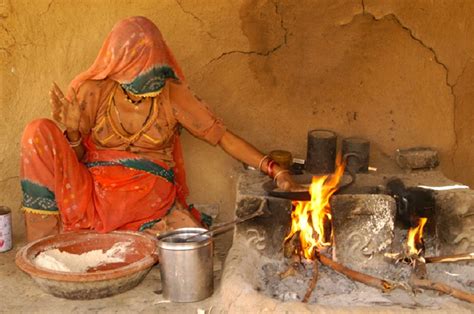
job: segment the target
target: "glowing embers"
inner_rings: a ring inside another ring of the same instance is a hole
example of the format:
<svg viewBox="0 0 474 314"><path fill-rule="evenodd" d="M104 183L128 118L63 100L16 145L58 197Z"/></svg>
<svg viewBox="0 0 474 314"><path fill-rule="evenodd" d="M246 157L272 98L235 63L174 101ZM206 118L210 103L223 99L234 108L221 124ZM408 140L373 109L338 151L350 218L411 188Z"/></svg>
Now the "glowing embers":
<svg viewBox="0 0 474 314"><path fill-rule="evenodd" d="M318 176L313 177L312 183L309 190L311 197L311 201L293 201L293 210L291 215L292 219L291 231L285 239L285 244L293 239L294 236L298 236L300 245L295 248L297 255L302 255L307 259L314 259L314 249L318 250L324 247L332 246L332 232L330 198L337 190L344 171L344 165L341 161L340 155L337 160L337 165L335 173L330 175Z"/></svg>

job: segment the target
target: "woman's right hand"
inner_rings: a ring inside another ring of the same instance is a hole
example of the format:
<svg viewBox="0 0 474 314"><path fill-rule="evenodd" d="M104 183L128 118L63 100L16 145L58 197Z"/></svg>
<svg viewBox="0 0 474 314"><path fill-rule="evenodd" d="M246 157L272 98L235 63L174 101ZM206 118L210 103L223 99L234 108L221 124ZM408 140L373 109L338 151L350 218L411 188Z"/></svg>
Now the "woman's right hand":
<svg viewBox="0 0 474 314"><path fill-rule="evenodd" d="M82 111L83 111L84 103L79 104L76 94L74 90L73 98L71 102L65 98L63 93L56 83L53 84L49 93L50 97L50 102L52 107L52 111L53 119L60 124L66 127L67 132L75 132L79 130L80 123Z"/></svg>

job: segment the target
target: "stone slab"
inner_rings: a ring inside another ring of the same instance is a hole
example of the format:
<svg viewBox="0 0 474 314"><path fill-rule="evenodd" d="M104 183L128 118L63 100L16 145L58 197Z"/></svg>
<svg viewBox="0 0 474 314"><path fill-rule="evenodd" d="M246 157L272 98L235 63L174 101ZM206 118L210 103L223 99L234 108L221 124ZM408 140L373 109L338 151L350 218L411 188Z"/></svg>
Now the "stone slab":
<svg viewBox="0 0 474 314"><path fill-rule="evenodd" d="M439 255L446 255L470 252L474 252L474 190L453 190L451 191L441 192L435 193L437 208L436 226L438 241L438 248L437 250Z"/></svg>
<svg viewBox="0 0 474 314"><path fill-rule="evenodd" d="M334 232L334 240L335 256L337 260L346 266L355 270L366 272L374 274L383 273L388 266L383 254L390 249L392 243L396 210L396 202L391 196L385 195L377 195L362 194L358 195L339 195L332 198L331 202Z"/></svg>
<svg viewBox="0 0 474 314"><path fill-rule="evenodd" d="M403 169L413 170L424 169L434 169L440 164L438 151L430 148L414 147L415 148L403 149L398 149L396 152L396 160L398 165Z"/></svg>

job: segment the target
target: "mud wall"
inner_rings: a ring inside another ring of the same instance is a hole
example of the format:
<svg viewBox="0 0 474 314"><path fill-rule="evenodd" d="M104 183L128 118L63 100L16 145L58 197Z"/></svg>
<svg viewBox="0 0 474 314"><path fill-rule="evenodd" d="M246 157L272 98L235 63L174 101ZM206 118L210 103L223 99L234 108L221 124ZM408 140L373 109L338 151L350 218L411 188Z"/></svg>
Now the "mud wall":
<svg viewBox="0 0 474 314"><path fill-rule="evenodd" d="M91 64L104 38L116 21L131 15L145 15L157 23L182 66L195 93L208 102L217 115L221 116L229 128L265 152L275 149L285 149L304 159L307 130L317 128L329 128L344 136L363 136L372 141L372 165L378 166L398 148L422 145L436 147L441 153L441 168L449 177L474 186L473 152L474 88L474 43L472 39L474 6L473 1L350 1L208 0L204 6L199 0L101 0L36 0L33 5L27 0L0 0L0 203L18 210L21 200L18 177L19 143L22 130L27 122L35 118L49 116L48 90L52 80L65 87L72 78ZM210 146L185 133L184 141L189 183L192 191L190 199L196 203L220 203L223 220L232 215L236 169L241 167L240 163L225 155L220 148ZM16 210L15 221L20 226L19 216Z"/></svg>

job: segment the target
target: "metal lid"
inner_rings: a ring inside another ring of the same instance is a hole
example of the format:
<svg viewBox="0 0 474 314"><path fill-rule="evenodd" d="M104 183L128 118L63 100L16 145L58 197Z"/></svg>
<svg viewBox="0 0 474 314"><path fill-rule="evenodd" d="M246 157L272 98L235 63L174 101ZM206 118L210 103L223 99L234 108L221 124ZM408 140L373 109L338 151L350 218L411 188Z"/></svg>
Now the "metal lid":
<svg viewBox="0 0 474 314"><path fill-rule="evenodd" d="M206 246L211 244L212 240L211 235L206 235L194 237L191 242L186 242L186 238L187 239L198 234L206 232L207 230L203 228L181 228L163 234L158 237L158 247L162 249L171 250L190 250L195 249Z"/></svg>

